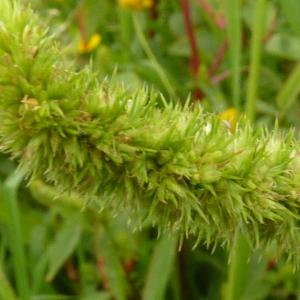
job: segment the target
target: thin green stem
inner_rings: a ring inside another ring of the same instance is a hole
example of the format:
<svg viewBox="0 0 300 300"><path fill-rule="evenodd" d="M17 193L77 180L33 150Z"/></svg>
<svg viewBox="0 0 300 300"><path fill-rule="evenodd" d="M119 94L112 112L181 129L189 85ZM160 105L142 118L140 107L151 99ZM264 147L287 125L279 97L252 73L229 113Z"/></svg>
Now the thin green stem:
<svg viewBox="0 0 300 300"><path fill-rule="evenodd" d="M156 244L149 264L149 268L146 279L144 288L142 294L142 300L162 299L166 298L164 296L169 282L171 273L173 268L177 250L178 240L177 234L170 236L166 235L161 238Z"/></svg>
<svg viewBox="0 0 300 300"><path fill-rule="evenodd" d="M26 266L26 261L25 254L23 246L24 244L23 240L21 227L21 223L17 201L17 195L18 187L22 180L23 176L18 172L14 172L4 183L2 189L2 195L7 207L9 233L9 239L13 262L16 281L18 291L19 295L22 300L29 300L30 295L29 288L28 276Z"/></svg>
<svg viewBox="0 0 300 300"><path fill-rule="evenodd" d="M120 33L122 42L124 49L124 57L129 60L130 58L130 48L133 32L132 20L130 12L121 8L118 11L120 26Z"/></svg>
<svg viewBox="0 0 300 300"><path fill-rule="evenodd" d="M47 206L58 205L80 209L80 208L84 207L85 203L77 194L73 193L59 193L56 189L51 186L46 184L43 182L39 180L35 180L30 184L29 188L33 196L39 203Z"/></svg>
<svg viewBox="0 0 300 300"><path fill-rule="evenodd" d="M141 28L142 28L137 16L133 16L133 20L135 31L137 35L140 44L147 56L153 65L160 79L168 93L174 98L176 97L176 92L169 80L167 75L157 60L153 52L152 51L150 46L145 37Z"/></svg>
<svg viewBox="0 0 300 300"><path fill-rule="evenodd" d="M299 83L300 79L300 63L298 63L285 82L279 92L276 98L276 101L280 109L280 118L282 118L295 101L300 91L300 87Z"/></svg>
<svg viewBox="0 0 300 300"><path fill-rule="evenodd" d="M232 96L234 107L239 110L240 108L240 94L241 72L241 62L242 40L242 36L240 12L240 0L225 0L225 9L227 20L227 33L229 44L229 49L230 61L232 72L232 80L231 84L232 92Z"/></svg>
<svg viewBox="0 0 300 300"><path fill-rule="evenodd" d="M228 280L224 290L224 300L237 300L242 299L242 296L247 278L248 259L250 254L250 247L245 236L241 232L237 232L234 243L233 250L231 254L231 258L228 271Z"/></svg>
<svg viewBox="0 0 300 300"><path fill-rule="evenodd" d="M256 104L258 87L259 77L259 72L261 64L261 59L262 41L264 32L264 28L266 11L266 0L257 0L256 4L254 26L252 35L251 46L250 66L248 83L247 90L246 109L246 113L250 121L252 121L255 119L256 109Z"/></svg>

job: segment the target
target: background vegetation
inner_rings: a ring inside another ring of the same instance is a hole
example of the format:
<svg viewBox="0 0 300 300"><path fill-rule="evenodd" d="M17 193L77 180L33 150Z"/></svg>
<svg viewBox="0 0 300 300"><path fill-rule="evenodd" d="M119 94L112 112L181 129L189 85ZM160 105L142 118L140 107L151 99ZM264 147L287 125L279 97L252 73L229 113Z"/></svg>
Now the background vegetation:
<svg viewBox="0 0 300 300"><path fill-rule="evenodd" d="M207 111L219 113L233 132L238 117L244 114L257 126L263 124L272 127L277 119L282 130L293 125L298 131L300 108L298 98L300 75L300 2L296 0L213 0L122 0L118 2L109 0L22 0L31 5L50 25L49 29L62 43L70 60L76 60L79 69L91 62L100 79L111 76L113 81L133 89L148 85L161 92L168 100L185 102L189 96L193 102L200 101ZM221 248L208 249L202 244L192 251L193 241L185 240L179 253L176 237L159 237L156 229L149 225L134 234L128 225L126 216L115 218L107 212L97 213L93 211L78 212L80 200L74 195L57 196L56 191L38 180L28 187L14 173L15 165L3 154L0 163L1 185L0 218L0 298L7 300L22 299L48 300L63 299L97 300L108 299L228 299L298 299L300 295L300 274L292 263L288 263L279 257L272 247L266 251L257 251L248 258L248 251L243 240L237 241L234 254L229 260L228 253Z"/></svg>

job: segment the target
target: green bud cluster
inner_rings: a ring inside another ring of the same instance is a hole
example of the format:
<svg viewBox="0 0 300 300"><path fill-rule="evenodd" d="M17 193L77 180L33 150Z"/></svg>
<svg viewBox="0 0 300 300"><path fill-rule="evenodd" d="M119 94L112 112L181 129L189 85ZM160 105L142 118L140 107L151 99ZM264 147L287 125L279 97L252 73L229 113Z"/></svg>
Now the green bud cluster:
<svg viewBox="0 0 300 300"><path fill-rule="evenodd" d="M251 242L253 247L265 246L276 241L280 251L295 259L300 252L300 183L300 167L299 144L292 133L284 134L277 129L269 132L265 129L253 129L246 121L239 124L235 134L231 134L216 115L204 113L198 104L193 109L172 104L159 105L163 100L161 96L146 89L130 92L123 86L117 86L107 81L100 83L89 68L79 71L62 56L61 50L34 13L9 0L0 0L0 150L9 153L20 162L20 167L30 180L42 178L62 192L69 191L75 192L87 201L109 210L116 215L126 211L138 226L150 221L164 231L178 231L183 236L194 235L197 241L213 246L220 244L231 247L237 230L242 230Z"/></svg>

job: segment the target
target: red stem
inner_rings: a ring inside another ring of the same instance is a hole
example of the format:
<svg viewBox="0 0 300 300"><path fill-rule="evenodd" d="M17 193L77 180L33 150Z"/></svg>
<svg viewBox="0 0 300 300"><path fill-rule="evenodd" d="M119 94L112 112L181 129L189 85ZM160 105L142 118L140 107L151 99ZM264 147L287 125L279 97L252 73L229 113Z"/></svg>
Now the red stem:
<svg viewBox="0 0 300 300"><path fill-rule="evenodd" d="M214 61L209 70L209 74L211 79L211 84L215 85L219 84L226 79L231 76L230 70L226 70L220 74L216 74L216 72L223 59L226 52L228 48L228 43L227 39L225 39L219 49L217 53ZM266 34L263 39L263 43L266 44L272 37L275 31L277 24L277 18L275 15L271 22L270 26ZM243 42L243 48L247 48L248 46L248 40L244 39Z"/></svg>
<svg viewBox="0 0 300 300"><path fill-rule="evenodd" d="M214 76L219 67L222 62L228 48L228 42L227 38L225 38L217 52L214 60L212 64L209 69L209 76L212 77Z"/></svg>
<svg viewBox="0 0 300 300"><path fill-rule="evenodd" d="M208 15L213 19L218 28L219 28L223 31L226 27L226 18L222 15L216 12L209 2L206 0L197 0L197 2L207 14Z"/></svg>
<svg viewBox="0 0 300 300"><path fill-rule="evenodd" d="M108 280L106 274L106 267L104 259L99 255L97 255L96 262L97 267L98 271L98 274L102 283L103 287L104 290L108 290L110 289Z"/></svg>
<svg viewBox="0 0 300 300"><path fill-rule="evenodd" d="M158 16L158 6L159 0L153 0L153 5L151 6L150 13L150 19L153 21L157 20ZM149 33L150 38L153 38L155 35L155 30L151 29Z"/></svg>
<svg viewBox="0 0 300 300"><path fill-rule="evenodd" d="M195 79L198 79L198 75L201 62L197 45L196 39L192 22L191 12L190 8L190 4L189 0L181 0L182 10L183 17L184 23L188 37L191 50L190 62L190 66L192 74ZM203 99L203 94L198 88L193 91L195 97L199 100Z"/></svg>
<svg viewBox="0 0 300 300"><path fill-rule="evenodd" d="M271 21L270 27L269 27L267 32L263 39L263 43L266 44L272 37L276 29L277 25L277 19L276 14Z"/></svg>
<svg viewBox="0 0 300 300"><path fill-rule="evenodd" d="M151 7L150 13L151 19L156 20L158 17L158 6L159 0L153 0L153 5Z"/></svg>
<svg viewBox="0 0 300 300"><path fill-rule="evenodd" d="M222 72L213 76L212 78L211 76L211 82L213 85L217 85L221 83L223 81L227 79L231 76L231 72L228 70L226 70Z"/></svg>
<svg viewBox="0 0 300 300"><path fill-rule="evenodd" d="M197 76L200 64L200 59L198 53L198 49L194 32L194 27L193 29L191 14L190 9L190 5L189 0L181 0L183 17L185 26L187 32L191 50L191 55L190 60L191 68L193 75Z"/></svg>

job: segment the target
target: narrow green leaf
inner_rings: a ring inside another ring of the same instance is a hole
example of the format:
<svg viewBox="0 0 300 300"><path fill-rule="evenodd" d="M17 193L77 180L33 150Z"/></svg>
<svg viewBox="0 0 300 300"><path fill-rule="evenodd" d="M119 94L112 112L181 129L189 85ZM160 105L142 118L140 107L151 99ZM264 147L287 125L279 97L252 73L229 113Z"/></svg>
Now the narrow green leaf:
<svg viewBox="0 0 300 300"><path fill-rule="evenodd" d="M131 13L127 11L129 10L125 10L121 8L118 11L119 21L121 26L120 27L120 34L122 42L125 48L124 49L126 55L130 54L129 53L130 48L132 39L133 28L132 23L132 19L130 14Z"/></svg>
<svg viewBox="0 0 300 300"><path fill-rule="evenodd" d="M251 57L249 73L249 77L247 85L246 113L249 119L249 120L253 121L255 117L256 111L256 106L257 96L259 77L259 73L261 65L261 58L262 40L264 32L265 19L266 13L266 0L256 0L255 14L254 27L252 35L251 44Z"/></svg>
<svg viewBox="0 0 300 300"><path fill-rule="evenodd" d="M48 272L46 276L46 280L49 281L53 280L53 279L69 257L74 251L80 239L81 234L83 225L83 220L81 214L76 213L74 216L65 222L63 226L57 234L53 242L50 246L48 254L48 259L49 267Z"/></svg>
<svg viewBox="0 0 300 300"><path fill-rule="evenodd" d="M164 295L171 272L177 248L177 237L164 236L162 239L157 242L153 255L151 259L145 284L143 292L142 300L151 300L155 299L158 300L163 299Z"/></svg>
<svg viewBox="0 0 300 300"><path fill-rule="evenodd" d="M240 0L225 0L225 10L227 21L227 33L229 45L230 62L232 70L232 96L234 105L236 109L239 109L240 97L241 68L241 54L242 42L241 25Z"/></svg>
<svg viewBox="0 0 300 300"><path fill-rule="evenodd" d="M0 299L3 300L17 300L17 299L14 293L13 289L10 284L2 270L0 268Z"/></svg>
<svg viewBox="0 0 300 300"><path fill-rule="evenodd" d="M287 59L294 60L299 60L300 58L300 38L289 35L287 34L279 33L273 35L268 42L265 47L265 50L271 54L274 55L279 56L277 57Z"/></svg>
<svg viewBox="0 0 300 300"><path fill-rule="evenodd" d="M141 25L137 17L134 17L133 20L134 28L140 44L156 71L158 76L163 84L165 88L171 96L175 98L176 96L176 92L168 77L168 76L157 60L154 54L143 33Z"/></svg>
<svg viewBox="0 0 300 300"><path fill-rule="evenodd" d="M283 86L279 92L276 98L276 101L280 109L280 117L283 117L287 111L292 105L295 101L300 91L300 84L299 86L300 78L300 63L298 63L287 79Z"/></svg>
<svg viewBox="0 0 300 300"><path fill-rule="evenodd" d="M97 256L103 261L103 265L105 270L105 276L107 280L112 296L117 300L124 300L128 299L128 294L130 289L120 258L118 249L115 246L108 231L102 227L99 232L97 243L98 252Z"/></svg>
<svg viewBox="0 0 300 300"><path fill-rule="evenodd" d="M28 274L26 264L26 258L23 246L24 242L22 236L21 223L18 204L17 201L17 196L18 188L21 182L23 177L20 172L14 172L4 183L2 186L2 196L6 206L8 217L7 219L9 232L9 238L10 250L12 254L13 263L14 267L14 273L16 280L17 287L19 296L24 300L28 300L30 295L29 286Z"/></svg>
<svg viewBox="0 0 300 300"><path fill-rule="evenodd" d="M246 286L247 278L248 260L250 252L250 248L247 240L241 232L237 232L233 249L231 255L231 259L228 271L228 280L224 288L224 300L237 300L242 299L242 295Z"/></svg>
<svg viewBox="0 0 300 300"><path fill-rule="evenodd" d="M32 291L34 294L38 293L40 287L44 281L45 279L45 274L47 271L48 262L48 258L47 255L43 255L37 262L33 268L32 271Z"/></svg>
<svg viewBox="0 0 300 300"><path fill-rule="evenodd" d="M111 298L111 297L110 293L106 292L96 292L94 293L90 293L92 294L85 295L80 298L80 300L110 300Z"/></svg>

